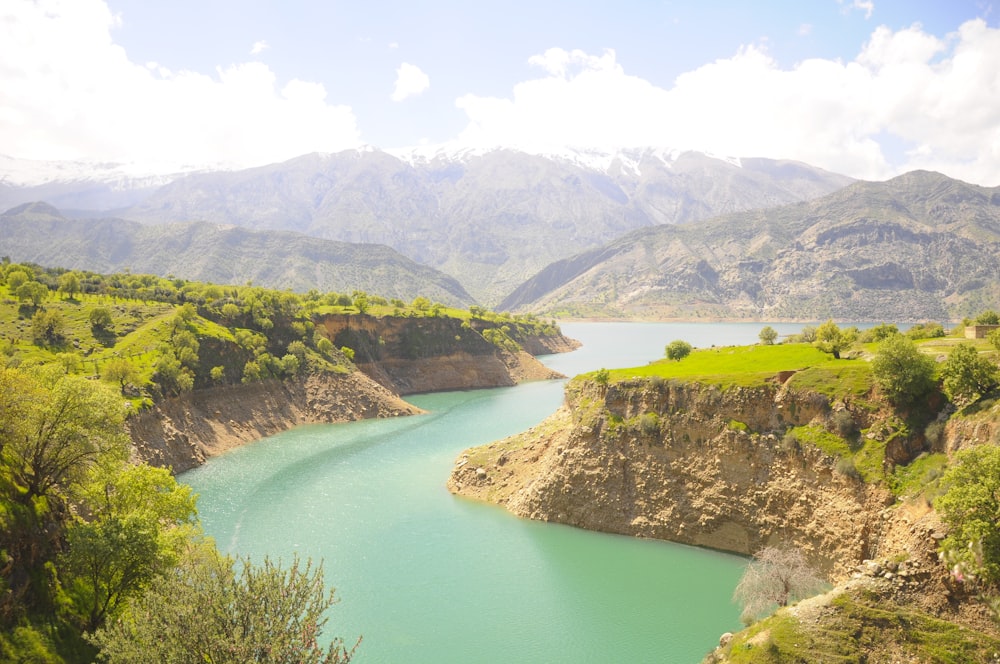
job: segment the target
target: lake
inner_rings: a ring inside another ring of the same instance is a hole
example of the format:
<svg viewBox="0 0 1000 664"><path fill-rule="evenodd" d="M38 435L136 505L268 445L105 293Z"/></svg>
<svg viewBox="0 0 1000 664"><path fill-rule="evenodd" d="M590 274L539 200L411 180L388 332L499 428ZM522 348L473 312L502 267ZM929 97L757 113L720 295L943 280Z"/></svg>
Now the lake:
<svg viewBox="0 0 1000 664"><path fill-rule="evenodd" d="M697 662L716 644L720 633L740 629L739 610L730 597L747 561L740 557L676 544L596 533L516 518L502 509L451 496L444 486L456 458L464 449L523 431L544 419L561 404L563 381L543 381L507 388L416 395L407 398L429 414L403 418L301 427L232 451L180 476L199 493L199 512L206 531L224 552L288 560L293 553L323 561L326 579L341 600L331 611L325 634L342 636L348 644L363 636L356 663L483 662ZM549 366L568 375L601 368L635 366L662 357L667 342L682 338L697 347L754 343L763 323L566 323L562 332L585 343L579 351L540 358ZM782 335L801 331L801 324L771 324Z"/></svg>

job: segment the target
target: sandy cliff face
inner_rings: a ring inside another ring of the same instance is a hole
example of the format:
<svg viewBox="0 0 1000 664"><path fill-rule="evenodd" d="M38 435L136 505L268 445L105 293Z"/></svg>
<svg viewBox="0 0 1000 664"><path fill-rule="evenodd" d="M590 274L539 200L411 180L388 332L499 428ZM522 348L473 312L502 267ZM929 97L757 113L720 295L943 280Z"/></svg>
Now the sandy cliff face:
<svg viewBox="0 0 1000 664"><path fill-rule="evenodd" d="M378 318L362 315L329 315L317 321L317 326L338 348L346 346L355 352L354 362L362 371L383 385L401 394L507 386L526 380L557 378L561 375L544 367L533 355L571 350L580 344L564 337L532 337L523 340L524 351L514 352L504 350L484 339L476 327L463 327L460 320L443 317L404 317Z"/></svg>
<svg viewBox="0 0 1000 664"><path fill-rule="evenodd" d="M448 484L452 492L502 504L517 515L598 530L675 541L747 554L778 542L795 544L832 579L844 578L863 560L881 555L891 499L888 493L836 472L833 459L814 448L790 449L771 430L825 420L831 409L824 397L811 393L791 394L776 383L765 387L720 389L702 385L638 380L606 386L576 380L568 386L565 406L544 423L519 436L470 451L460 457Z"/></svg>
<svg viewBox="0 0 1000 664"><path fill-rule="evenodd" d="M302 424L342 422L375 417L387 417L413 414L421 411L357 371L350 374L320 374L287 381L272 380L196 391L162 401L153 408L129 419L128 426L138 458L153 465L172 468L176 474L204 463L205 459L229 449Z"/></svg>
<svg viewBox="0 0 1000 664"><path fill-rule="evenodd" d="M203 463L207 457L301 424L341 422L374 417L390 417L420 412L398 395L433 391L508 386L523 381L562 377L544 366L527 351L506 351L485 340L479 333L450 318L378 318L367 316L327 316L316 324L338 347L347 346L355 350L355 363L359 370L349 374L318 374L286 381L275 380L218 388L200 389L162 402L128 420L137 458L181 472ZM566 352L580 344L561 336L524 338L523 345L532 353Z"/></svg>

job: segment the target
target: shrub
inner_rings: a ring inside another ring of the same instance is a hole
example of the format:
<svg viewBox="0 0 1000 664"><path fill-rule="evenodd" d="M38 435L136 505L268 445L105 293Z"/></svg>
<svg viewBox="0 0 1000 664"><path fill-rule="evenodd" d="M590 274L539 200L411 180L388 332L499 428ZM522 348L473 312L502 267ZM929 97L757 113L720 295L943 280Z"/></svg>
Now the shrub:
<svg viewBox="0 0 1000 664"><path fill-rule="evenodd" d="M899 405L912 404L928 393L934 384L933 378L935 367L934 360L919 351L913 341L902 335L894 335L883 341L879 346L872 361L872 374L882 390L888 398Z"/></svg>
<svg viewBox="0 0 1000 664"><path fill-rule="evenodd" d="M981 577L987 583L1000 582L1000 503L997 499L1000 494L1000 447L993 445L982 445L956 454L955 464L946 471L942 480L946 492L934 503L943 520L949 527L949 535L942 542L942 549L954 564L956 573Z"/></svg>
<svg viewBox="0 0 1000 664"><path fill-rule="evenodd" d="M693 348L691 344L682 340L674 340L665 346L665 354L667 359L672 360L680 360L686 357L692 352Z"/></svg>
<svg viewBox="0 0 1000 664"><path fill-rule="evenodd" d="M980 355L973 344L965 342L955 347L949 355L942 368L943 388L946 395L958 406L968 405L996 386L998 381L998 370L995 363Z"/></svg>
<svg viewBox="0 0 1000 664"><path fill-rule="evenodd" d="M767 345L773 345L778 336L777 330L770 326L766 326L760 330L758 337L761 343Z"/></svg>
<svg viewBox="0 0 1000 664"><path fill-rule="evenodd" d="M850 412L845 409L835 412L832 418L832 422L834 430L837 434L846 439L852 439L857 435L858 431L857 424Z"/></svg>
<svg viewBox="0 0 1000 664"><path fill-rule="evenodd" d="M861 477L859 472L856 467L853 459L845 457L840 457L835 464L835 470L837 473L849 478L857 480Z"/></svg>
<svg viewBox="0 0 1000 664"><path fill-rule="evenodd" d="M639 423L641 432L647 435L652 435L659 432L659 418L657 414L652 412L641 415Z"/></svg>

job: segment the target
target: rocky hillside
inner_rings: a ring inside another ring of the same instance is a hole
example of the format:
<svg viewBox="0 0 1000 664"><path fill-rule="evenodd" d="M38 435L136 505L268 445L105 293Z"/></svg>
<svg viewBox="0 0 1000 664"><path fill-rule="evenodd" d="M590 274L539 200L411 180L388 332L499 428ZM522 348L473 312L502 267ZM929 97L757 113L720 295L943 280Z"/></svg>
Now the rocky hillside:
<svg viewBox="0 0 1000 664"><path fill-rule="evenodd" d="M545 422L517 436L462 453L447 484L453 493L499 504L520 516L608 532L669 540L750 555L765 547L795 546L834 587L832 591L783 610L736 635L727 634L706 662L837 661L906 662L946 661L943 654L966 653L965 661L987 662L1000 644L1000 632L987 607L956 580L938 557L938 545L947 533L925 493L939 475L946 456L940 452L995 439L998 412L995 399L952 417L940 438L926 439L923 431L943 405L933 393L912 412L900 412L880 397L864 360L833 360L822 366L799 362L799 370L771 371L771 360L758 349L707 349L701 353L729 357L747 373L690 379L661 374L655 366L579 376L567 385L564 406ZM760 356L758 362L743 362L740 354Z"/></svg>
<svg viewBox="0 0 1000 664"><path fill-rule="evenodd" d="M471 450L460 459L448 485L451 491L499 503L517 515L602 531L674 541L750 555L767 545L785 542L797 544L817 566L833 578L844 578L860 561L879 555L885 507L892 502L891 494L836 471L834 459L815 447L786 448L776 430L828 419L832 405L820 394L795 392L775 383L763 387L720 389L712 386L641 380L604 385L576 378L567 389L565 407L535 429L484 449Z"/></svg>
<svg viewBox="0 0 1000 664"><path fill-rule="evenodd" d="M120 219L70 220L48 204L23 204L0 215L0 246L4 255L15 261L101 272L132 271L223 284L243 284L249 282L276 289L335 291L349 293L359 290L408 302L420 295L452 306L467 307L474 300L454 278L414 261L383 245L360 244L323 240L289 232L254 231L206 222L149 226Z"/></svg>
<svg viewBox="0 0 1000 664"><path fill-rule="evenodd" d="M204 221L256 230L293 231L336 241L387 245L415 261L440 270L458 279L480 303L492 307L530 275L554 261L607 243L629 231L646 226L703 219L733 211L773 206L813 198L843 187L852 180L799 163L761 159L719 159L700 154L647 149L605 154L534 155L508 150L471 153L392 154L372 149L307 155L283 163L236 172L197 173L177 178L114 215L149 223ZM69 191L74 183L59 187L37 184L34 188L0 187L0 209L35 200L51 189L63 209L80 209L104 198L92 196L94 185L78 180L82 198L74 200Z"/></svg>
<svg viewBox="0 0 1000 664"><path fill-rule="evenodd" d="M639 230L603 247L551 265L523 285L500 305L502 309L520 309L577 315L623 315L676 318L704 317L818 320L832 317L848 320L947 320L971 315L993 305L1000 296L1000 189L974 186L931 172L913 172L883 183L860 182L813 201L767 210L735 214L692 225L661 226Z"/></svg>

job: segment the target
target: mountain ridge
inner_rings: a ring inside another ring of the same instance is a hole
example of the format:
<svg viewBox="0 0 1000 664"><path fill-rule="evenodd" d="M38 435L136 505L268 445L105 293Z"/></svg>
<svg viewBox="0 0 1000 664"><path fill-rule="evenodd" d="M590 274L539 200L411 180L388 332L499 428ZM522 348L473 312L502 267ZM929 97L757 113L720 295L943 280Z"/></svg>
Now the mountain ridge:
<svg viewBox="0 0 1000 664"><path fill-rule="evenodd" d="M585 315L625 315L670 318L726 317L768 319L920 320L960 318L987 307L1000 293L1000 188L979 187L927 171L914 171L882 183L859 182L819 199L776 208L731 214L693 224L642 228L596 250L554 263L525 282L498 306L502 309Z"/></svg>
<svg viewBox="0 0 1000 664"><path fill-rule="evenodd" d="M432 268L416 263L386 246L352 244L314 238L290 232L256 232L235 226L199 222L153 226L121 219L69 220L47 203L27 203L0 214L0 244L5 255L17 261L102 272L132 271L224 284L241 284L250 281L267 287L305 291L313 289L351 293L355 290L408 301L420 295L447 305L467 306L475 301L456 280Z"/></svg>

